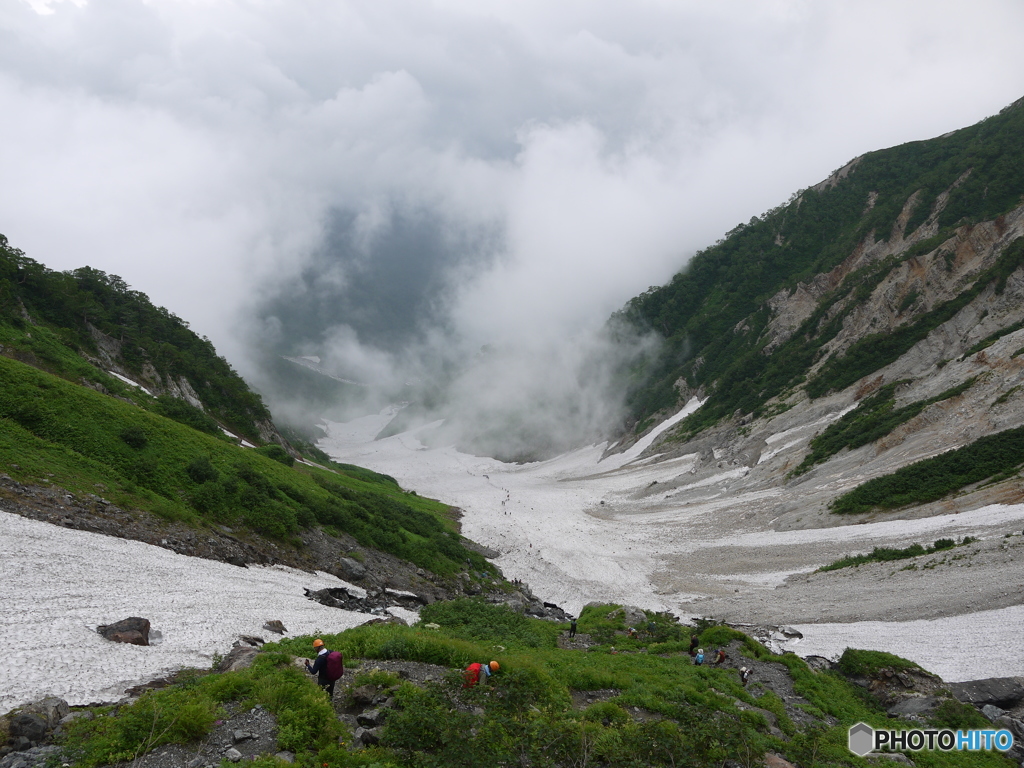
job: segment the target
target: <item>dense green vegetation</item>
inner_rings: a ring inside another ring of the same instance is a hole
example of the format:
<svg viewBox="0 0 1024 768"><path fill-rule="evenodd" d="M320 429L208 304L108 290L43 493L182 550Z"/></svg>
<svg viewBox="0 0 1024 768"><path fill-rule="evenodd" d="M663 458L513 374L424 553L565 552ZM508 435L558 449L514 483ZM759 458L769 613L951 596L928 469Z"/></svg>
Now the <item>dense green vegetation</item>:
<svg viewBox="0 0 1024 768"><path fill-rule="evenodd" d="M819 358L824 344L837 335L848 312L904 259L939 248L978 222L995 219L1020 204L1024 189L1024 104L1019 102L978 124L937 139L912 143L862 156L837 183L803 191L789 203L735 228L713 246L697 254L669 284L651 289L630 301L616 318L637 329L656 333L665 340L659 355L635 363L629 406L637 423L661 409L676 407L679 394L675 383L681 379L692 389L703 387L711 399L679 426L683 438L737 413L761 415L768 401L804 384L805 373ZM903 206L917 192L906 234L932 215L938 195L950 189L948 204L937 216L938 234L897 256L872 264L848 276L786 342L767 354L768 297L838 265L861 243L889 239ZM806 388L813 397L845 386L894 360L990 284L1001 292L1007 276L1024 259L1024 241L1019 240L1002 254L999 265L977 279L967 293L899 326L894 334L867 337L836 359L829 359ZM904 301L901 311L911 310L917 301Z"/></svg>
<svg viewBox="0 0 1024 768"><path fill-rule="evenodd" d="M113 378L93 368L72 352L100 358L96 331L107 336L119 352L119 362L139 378L145 366L152 366L163 379L184 377L196 392L208 413L231 429L253 441L258 440L257 422L269 422L270 414L260 399L222 357L217 355L211 342L190 330L187 323L164 308L154 306L143 293L131 289L122 278L87 267L65 272L53 271L31 259L0 235L0 330L7 353L71 380L93 382L135 400L139 391L121 384L110 385ZM172 402L163 407L177 408Z"/></svg>
<svg viewBox="0 0 1024 768"><path fill-rule="evenodd" d="M916 416L928 406L960 395L972 386L977 377L972 377L959 385L949 389L932 398L914 402L900 408L895 408L895 391L902 382L894 382L882 387L873 395L864 399L857 407L826 428L822 433L811 440L810 451L799 466L793 471L792 475L802 474L818 463L823 462L844 448L854 449L872 442L889 433L898 426Z"/></svg>
<svg viewBox="0 0 1024 768"><path fill-rule="evenodd" d="M326 470L294 463L292 457L278 445L255 450L241 448L222 435L200 431L136 405L69 382L28 365L0 356L0 460L16 480L53 483L80 495L100 493L124 508L146 510L164 517L199 524L237 525L279 540L288 540L301 530L318 524L333 532L349 534L363 545L389 552L443 575L466 570L468 561L475 572L490 572L494 569L480 556L466 549L448 521L446 506L403 492L391 478L358 468Z"/></svg>
<svg viewBox="0 0 1024 768"><path fill-rule="evenodd" d="M870 553L845 557L830 564L818 568L816 572L824 572L849 567L853 567L872 562L884 562L896 560L907 559L951 549L959 545L952 539L937 539L931 546L927 547L916 543L904 548L875 547ZM959 546L964 546L976 540L966 535Z"/></svg>
<svg viewBox="0 0 1024 768"><path fill-rule="evenodd" d="M205 735L228 702L238 702L240 710L259 702L279 718L278 747L293 751L299 768L330 766L488 767L513 765L638 767L643 766L716 766L728 760L751 766L761 764L764 752L773 751L802 766L828 765L857 767L871 765L846 749L847 728L858 721L890 728L892 722L878 703L838 672L815 673L793 654L776 657L750 638L723 625L701 629L675 625L681 636L700 631L700 643L709 648L728 645L736 663L770 665L792 680L794 692L806 700L797 710L757 679L744 688L735 668L695 667L685 652L659 653L654 643L627 652L559 650L555 634L566 627L522 617L510 618L482 611L477 600L430 607L438 629L371 624L337 634L321 634L328 647L344 652L352 685L377 685L395 698L376 747L358 750L311 679L287 662L291 655L310 656L310 637L289 638L268 646L251 669L239 672L188 676L178 685L144 696L138 703L102 711L109 716L77 721L67 729L65 756L86 767L130 759L163 743L186 743ZM839 664L844 674L859 676L886 668L901 671L919 668L911 662L886 653L846 650ZM417 684L373 667L374 659L414 661L448 667L442 681ZM1006 766L1004 758L991 752L935 753L913 754L917 765ZM464 689L461 671L471 661L499 660L502 669L485 684ZM933 724L960 721L970 727L976 711L950 700ZM610 621L618 606L592 606L592 622ZM263 758L257 765L281 765L272 758ZM536 647L523 638L545 639Z"/></svg>
<svg viewBox="0 0 1024 768"><path fill-rule="evenodd" d="M1024 428L1017 428L986 436L968 445L904 467L891 474L873 479L831 501L830 507L833 512L841 514L861 513L877 509L891 509L911 504L919 504L937 500L948 494L984 480L998 481L1014 475L1024 463Z"/></svg>

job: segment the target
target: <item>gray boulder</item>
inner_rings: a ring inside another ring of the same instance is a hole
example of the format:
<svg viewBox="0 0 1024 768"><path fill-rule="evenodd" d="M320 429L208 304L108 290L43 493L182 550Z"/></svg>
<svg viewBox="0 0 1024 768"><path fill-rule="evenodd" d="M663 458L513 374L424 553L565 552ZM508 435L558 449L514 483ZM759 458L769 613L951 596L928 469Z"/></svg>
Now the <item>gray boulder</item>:
<svg viewBox="0 0 1024 768"><path fill-rule="evenodd" d="M378 688L373 685L367 684L350 689L349 694L354 704L363 706L372 704L375 698L378 694Z"/></svg>
<svg viewBox="0 0 1024 768"><path fill-rule="evenodd" d="M1007 715L1003 715L995 720L994 722L1004 728L1010 730L1014 737L1016 743L1020 743L1024 742L1024 723L1020 720Z"/></svg>
<svg viewBox="0 0 1024 768"><path fill-rule="evenodd" d="M344 557L339 560L337 566L338 575L345 580L352 581L360 581L366 577L368 573L366 567L355 559Z"/></svg>
<svg viewBox="0 0 1024 768"><path fill-rule="evenodd" d="M150 630L150 623L148 619L137 617L130 617L110 625L101 625L97 627L97 632L106 639L116 642L146 646L150 644L149 636Z"/></svg>
<svg viewBox="0 0 1024 768"><path fill-rule="evenodd" d="M1006 710L991 704L984 704L981 708L982 714L991 721L994 722L999 718L1007 714Z"/></svg>
<svg viewBox="0 0 1024 768"><path fill-rule="evenodd" d="M1024 699L1024 688L1020 678L1009 677L1007 678L992 678L949 684L950 689L955 697L962 702L980 707L989 704L1008 710L1012 709Z"/></svg>
<svg viewBox="0 0 1024 768"><path fill-rule="evenodd" d="M239 645L232 648L230 652L222 659L217 668L217 672L225 672L236 671L247 668L252 664L256 656L260 653L259 649L245 645Z"/></svg>
<svg viewBox="0 0 1024 768"><path fill-rule="evenodd" d="M627 627L634 627L638 629L645 627L648 620L645 612L641 609L635 606L624 605L621 609L623 620ZM608 616L610 617L619 611L614 611Z"/></svg>
<svg viewBox="0 0 1024 768"><path fill-rule="evenodd" d="M11 718L9 725L9 735L17 744L22 738L31 744L35 745L44 741L50 729L46 719L38 714L30 712L22 712Z"/></svg>
<svg viewBox="0 0 1024 768"><path fill-rule="evenodd" d="M57 727L70 712L69 704L62 698L50 696L39 701L30 703L23 708L23 712L36 714L42 717L46 722L47 728L51 730Z"/></svg>
<svg viewBox="0 0 1024 768"><path fill-rule="evenodd" d="M374 728L382 724L384 717L380 709L372 709L364 712L356 716L356 720L358 724L367 728Z"/></svg>
<svg viewBox="0 0 1024 768"><path fill-rule="evenodd" d="M900 716L904 717L922 715L927 714L935 710L941 703L937 698L925 696L914 696L903 699L887 709L887 713L891 716Z"/></svg>

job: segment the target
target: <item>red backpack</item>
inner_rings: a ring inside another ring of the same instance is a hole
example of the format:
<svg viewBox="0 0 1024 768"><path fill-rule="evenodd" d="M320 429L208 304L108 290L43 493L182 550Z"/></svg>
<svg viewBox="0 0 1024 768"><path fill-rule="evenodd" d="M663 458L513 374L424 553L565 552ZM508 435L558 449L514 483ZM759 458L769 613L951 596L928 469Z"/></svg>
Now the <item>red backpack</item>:
<svg viewBox="0 0 1024 768"><path fill-rule="evenodd" d="M473 663L468 666L464 672L464 681L463 688L469 688L474 687L479 681L482 669L482 664L478 663Z"/></svg>
<svg viewBox="0 0 1024 768"><path fill-rule="evenodd" d="M325 667L327 676L330 680L334 681L340 679L344 673L343 654L339 651L333 651L328 653Z"/></svg>

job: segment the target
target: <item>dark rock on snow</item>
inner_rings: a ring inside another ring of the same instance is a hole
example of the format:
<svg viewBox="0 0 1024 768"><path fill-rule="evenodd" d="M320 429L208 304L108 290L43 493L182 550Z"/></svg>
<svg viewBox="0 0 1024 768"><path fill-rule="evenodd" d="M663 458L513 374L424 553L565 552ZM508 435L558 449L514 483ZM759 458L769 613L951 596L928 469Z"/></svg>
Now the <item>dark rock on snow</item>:
<svg viewBox="0 0 1024 768"><path fill-rule="evenodd" d="M146 646L150 645L150 623L148 619L137 617L130 617L110 625L101 625L97 627L97 632L106 639L116 642Z"/></svg>

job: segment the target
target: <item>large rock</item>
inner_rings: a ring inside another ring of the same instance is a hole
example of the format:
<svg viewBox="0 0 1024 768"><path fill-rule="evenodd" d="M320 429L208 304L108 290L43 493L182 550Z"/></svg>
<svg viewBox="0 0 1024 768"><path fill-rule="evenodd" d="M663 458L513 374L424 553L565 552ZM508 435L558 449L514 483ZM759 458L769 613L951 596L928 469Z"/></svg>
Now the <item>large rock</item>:
<svg viewBox="0 0 1024 768"><path fill-rule="evenodd" d="M344 557L339 560L337 566L338 575L342 578L349 581L360 581L366 577L368 572L364 565L351 558Z"/></svg>
<svg viewBox="0 0 1024 768"><path fill-rule="evenodd" d="M621 612L625 626L640 629L646 626L648 620L645 612L641 609L635 606L626 605L609 614L609 619L617 613Z"/></svg>
<svg viewBox="0 0 1024 768"><path fill-rule="evenodd" d="M26 705L22 710L23 712L36 714L42 717L46 722L48 729L54 729L63 719L69 715L70 709L69 705L64 699L52 696Z"/></svg>
<svg viewBox="0 0 1024 768"><path fill-rule="evenodd" d="M354 739L360 745L364 747L373 746L379 743L380 737L380 728L368 729L364 727L359 727L355 730Z"/></svg>
<svg viewBox="0 0 1024 768"><path fill-rule="evenodd" d="M149 646L150 623L148 619L137 617L130 617L110 625L101 625L97 627L97 632L110 641L145 646Z"/></svg>
<svg viewBox="0 0 1024 768"><path fill-rule="evenodd" d="M950 689L955 697L962 702L981 707L988 704L1008 710L1012 709L1024 699L1024 686L1019 678L1009 677L1007 678L992 678L949 684Z"/></svg>
<svg viewBox="0 0 1024 768"><path fill-rule="evenodd" d="M358 724L367 728L375 728L383 723L383 715L380 709L372 709L359 714L355 717Z"/></svg>
<svg viewBox="0 0 1024 768"><path fill-rule="evenodd" d="M901 700L888 708L887 713L891 716L903 716L903 717L927 714L937 709L941 702L937 698L928 696L913 696Z"/></svg>
<svg viewBox="0 0 1024 768"><path fill-rule="evenodd" d="M22 712L11 718L9 725L10 738L17 743L20 739L24 739L33 746L45 741L49 728L46 719L38 714L29 712Z"/></svg>
<svg viewBox="0 0 1024 768"><path fill-rule="evenodd" d="M255 647L244 645L237 645L222 659L217 668L217 672L227 672L236 671L247 668L252 664L254 659L261 651Z"/></svg>

